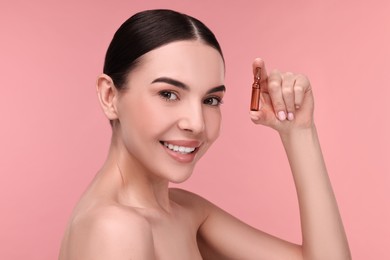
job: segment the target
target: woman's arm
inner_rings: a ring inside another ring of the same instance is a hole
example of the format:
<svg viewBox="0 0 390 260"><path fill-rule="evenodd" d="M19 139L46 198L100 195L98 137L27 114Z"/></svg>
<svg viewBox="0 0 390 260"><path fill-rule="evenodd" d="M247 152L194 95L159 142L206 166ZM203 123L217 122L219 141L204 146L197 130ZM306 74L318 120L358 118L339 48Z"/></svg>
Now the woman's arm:
<svg viewBox="0 0 390 260"><path fill-rule="evenodd" d="M313 118L314 102L312 91L309 80L305 76L274 71L268 76L262 60L256 59L253 65L254 74L257 67L261 67L261 107L259 111L251 111L251 118L257 124L261 124L275 129L280 135L289 160L298 196L300 211L302 231L302 245L298 246L274 237L252 228L212 205L208 203L208 216L201 227L199 240L204 252L208 251L217 252L227 257L243 259L309 259L344 260L351 259L349 248L336 202L328 176L322 154Z"/></svg>
<svg viewBox="0 0 390 260"><path fill-rule="evenodd" d="M334 260L343 259L351 259L347 240L337 205L327 173L320 146L315 126L308 129L301 129L280 135L288 157L293 175L298 196L300 212L302 235L302 253L304 259L330 259Z"/></svg>
<svg viewBox="0 0 390 260"><path fill-rule="evenodd" d="M304 75L274 71L267 77L263 61L256 59L252 68L261 67L264 72L262 76L266 79L261 83L262 99L262 106L260 111L251 113L252 119L255 123L262 124L274 128L280 134L291 168L298 196L300 211L302 234L302 255L304 259L351 259L350 252L341 219L323 158L313 117L314 105L314 100L311 86L309 81Z"/></svg>

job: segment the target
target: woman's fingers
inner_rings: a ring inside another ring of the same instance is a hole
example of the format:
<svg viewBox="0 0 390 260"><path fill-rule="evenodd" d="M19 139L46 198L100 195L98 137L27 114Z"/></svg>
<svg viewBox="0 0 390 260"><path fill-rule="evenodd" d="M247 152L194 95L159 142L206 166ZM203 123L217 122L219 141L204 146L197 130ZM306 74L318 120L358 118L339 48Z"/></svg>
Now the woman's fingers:
<svg viewBox="0 0 390 260"><path fill-rule="evenodd" d="M277 70L272 71L268 76L265 68L264 61L260 59L256 59L253 63L253 74L255 77L255 88L257 88L258 79L256 82L257 67L261 69L260 92L260 105L259 110L252 109L252 105L256 100L252 98L250 116L253 122L257 124L261 124L275 129L278 131L287 131L293 127L311 127L313 123L313 117L314 101L310 83L307 77L301 74L297 74L289 72L281 72ZM258 97L258 90L252 92Z"/></svg>
<svg viewBox="0 0 390 260"><path fill-rule="evenodd" d="M257 68L261 68L260 77L260 84L261 92L268 95L267 96L269 100L261 103L266 104L269 109L265 109L269 112L265 111L252 111L253 116L255 118L265 117L266 113L269 120L271 115L267 114L273 112L274 116L280 121L288 120L291 121L295 119L296 110L300 108L303 104L305 94L310 88L310 83L306 76L289 72L283 73L277 70L272 71L268 76L264 62L261 58L256 58L253 63L252 67L253 71L253 76L256 77L257 72Z"/></svg>
<svg viewBox="0 0 390 260"><path fill-rule="evenodd" d="M302 106L304 98L306 92L310 90L311 86L310 87L310 83L307 77L303 75L297 75L295 81L294 89L295 103L295 108L298 109Z"/></svg>
<svg viewBox="0 0 390 260"><path fill-rule="evenodd" d="M290 72L282 73L276 70L273 70L268 77L268 84L262 89L269 94L276 117L281 121L288 120L294 120L295 116L296 109L298 109L302 106L305 94L310 88L310 82L304 75L296 74Z"/></svg>
<svg viewBox="0 0 390 260"><path fill-rule="evenodd" d="M283 80L282 75L278 70L277 72L276 70L271 72L268 78L268 82L266 91L270 96L270 97L274 111L276 115L279 120L283 121L287 118L286 107L283 95L282 88Z"/></svg>
<svg viewBox="0 0 390 260"><path fill-rule="evenodd" d="M288 120L292 120L294 119L295 107L295 97L294 88L295 80L295 76L292 72L288 72L283 74L282 77L282 87L281 85L283 98L285 104L287 117Z"/></svg>

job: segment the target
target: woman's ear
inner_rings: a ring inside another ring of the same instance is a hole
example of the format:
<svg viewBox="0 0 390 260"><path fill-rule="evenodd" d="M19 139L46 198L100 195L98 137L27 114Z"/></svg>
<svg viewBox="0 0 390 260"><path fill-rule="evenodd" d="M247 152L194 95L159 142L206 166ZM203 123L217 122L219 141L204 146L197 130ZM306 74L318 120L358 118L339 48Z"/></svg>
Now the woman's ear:
<svg viewBox="0 0 390 260"><path fill-rule="evenodd" d="M99 101L104 113L109 120L113 120L118 119L117 111L116 107L116 103L118 96L118 91L115 87L115 86L111 77L105 74L101 74L98 78L97 81L97 85L96 87Z"/></svg>

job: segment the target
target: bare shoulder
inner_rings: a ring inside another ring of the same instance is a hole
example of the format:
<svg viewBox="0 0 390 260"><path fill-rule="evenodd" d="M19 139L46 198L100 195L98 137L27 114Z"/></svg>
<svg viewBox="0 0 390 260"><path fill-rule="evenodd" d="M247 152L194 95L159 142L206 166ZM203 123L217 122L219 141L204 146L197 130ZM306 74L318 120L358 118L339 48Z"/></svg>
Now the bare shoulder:
<svg viewBox="0 0 390 260"><path fill-rule="evenodd" d="M211 203L204 198L199 195L186 190L181 189L177 188L170 188L170 198L175 202L181 205L186 207L199 209L199 207L205 209L210 206Z"/></svg>
<svg viewBox="0 0 390 260"><path fill-rule="evenodd" d="M126 208L122 206L113 204L100 205L92 209L85 213L77 215L73 220L69 228L69 236L67 248L68 255L63 260L94 259L154 259L154 252L153 239L151 227L147 219L130 208Z"/></svg>
<svg viewBox="0 0 390 260"><path fill-rule="evenodd" d="M192 216L200 216L199 226L197 232L197 240L200 252L201 252L203 259L300 259L301 253L299 246L280 239L256 229L248 225L207 200L193 193L187 191L176 189L171 190L171 198L179 204L189 208Z"/></svg>
<svg viewBox="0 0 390 260"><path fill-rule="evenodd" d="M182 189L174 188L170 188L170 196L171 200L181 206L187 212L189 217L193 220L192 222L199 228L202 224L208 217L217 207L213 204L204 198L197 194Z"/></svg>

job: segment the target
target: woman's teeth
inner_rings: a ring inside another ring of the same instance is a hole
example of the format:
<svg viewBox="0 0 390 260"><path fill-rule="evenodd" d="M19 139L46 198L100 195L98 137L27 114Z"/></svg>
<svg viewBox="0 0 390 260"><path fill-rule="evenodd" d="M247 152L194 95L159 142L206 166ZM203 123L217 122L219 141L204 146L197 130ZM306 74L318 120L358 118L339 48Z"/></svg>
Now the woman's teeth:
<svg viewBox="0 0 390 260"><path fill-rule="evenodd" d="M162 143L169 149L173 151L181 153L186 154L193 152L196 148L187 147L174 145L170 144L166 142Z"/></svg>

